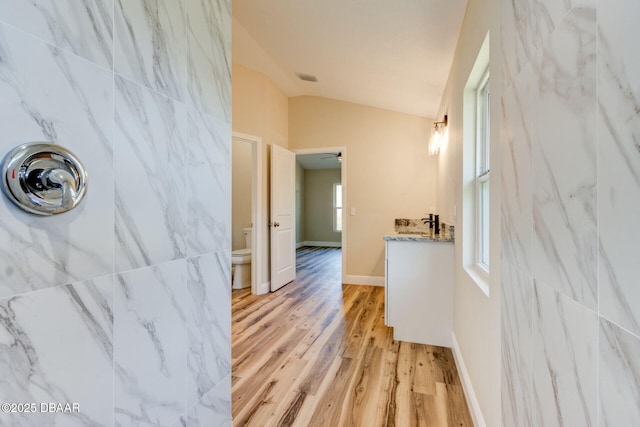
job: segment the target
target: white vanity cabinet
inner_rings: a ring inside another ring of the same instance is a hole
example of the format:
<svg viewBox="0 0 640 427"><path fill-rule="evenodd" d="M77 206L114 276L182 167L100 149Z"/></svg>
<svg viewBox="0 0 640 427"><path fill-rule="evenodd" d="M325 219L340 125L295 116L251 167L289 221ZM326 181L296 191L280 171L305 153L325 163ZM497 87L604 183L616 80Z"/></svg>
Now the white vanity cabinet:
<svg viewBox="0 0 640 427"><path fill-rule="evenodd" d="M399 236L385 236L386 245L385 274L385 324L394 328L394 339L404 341L450 347L453 327L453 276L454 244L450 241L416 237Z"/></svg>

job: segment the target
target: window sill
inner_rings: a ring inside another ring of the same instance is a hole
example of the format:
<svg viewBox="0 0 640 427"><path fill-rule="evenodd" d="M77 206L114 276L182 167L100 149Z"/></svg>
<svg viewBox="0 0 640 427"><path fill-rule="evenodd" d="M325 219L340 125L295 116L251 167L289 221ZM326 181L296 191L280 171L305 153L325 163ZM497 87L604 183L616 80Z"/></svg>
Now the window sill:
<svg viewBox="0 0 640 427"><path fill-rule="evenodd" d="M484 294L488 297L490 296L489 285L490 281L490 277L488 271L476 264L472 264L464 267L464 269L469 277L471 278Z"/></svg>

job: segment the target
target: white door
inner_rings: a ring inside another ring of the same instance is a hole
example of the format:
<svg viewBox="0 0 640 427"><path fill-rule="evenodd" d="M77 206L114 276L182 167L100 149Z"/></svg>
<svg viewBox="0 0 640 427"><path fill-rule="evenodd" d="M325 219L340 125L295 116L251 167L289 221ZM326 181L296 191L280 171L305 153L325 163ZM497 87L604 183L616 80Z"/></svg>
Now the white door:
<svg viewBox="0 0 640 427"><path fill-rule="evenodd" d="M271 153L271 217L270 224L271 260L271 292L276 290L295 279L296 272L295 257L295 176L296 165L294 153L274 144Z"/></svg>

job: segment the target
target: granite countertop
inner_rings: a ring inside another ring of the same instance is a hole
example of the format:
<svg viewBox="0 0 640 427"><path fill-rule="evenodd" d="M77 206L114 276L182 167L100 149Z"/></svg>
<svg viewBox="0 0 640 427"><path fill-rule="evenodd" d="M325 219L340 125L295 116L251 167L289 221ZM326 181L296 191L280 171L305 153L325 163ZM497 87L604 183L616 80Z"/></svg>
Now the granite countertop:
<svg viewBox="0 0 640 427"><path fill-rule="evenodd" d="M427 233L407 233L391 232L383 236L384 241L406 241L429 242L454 242L454 238L450 236L447 232L438 235L434 235Z"/></svg>

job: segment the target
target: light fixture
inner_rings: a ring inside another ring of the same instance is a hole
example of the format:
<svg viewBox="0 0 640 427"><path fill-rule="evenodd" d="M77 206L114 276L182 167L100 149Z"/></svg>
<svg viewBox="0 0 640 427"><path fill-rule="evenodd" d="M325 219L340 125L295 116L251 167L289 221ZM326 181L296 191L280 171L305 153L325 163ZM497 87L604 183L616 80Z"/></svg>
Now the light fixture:
<svg viewBox="0 0 640 427"><path fill-rule="evenodd" d="M434 122L434 126L432 129L432 133L431 140L429 146L429 152L432 156L438 154L442 146L445 142L447 136L448 116L444 115L444 121Z"/></svg>

